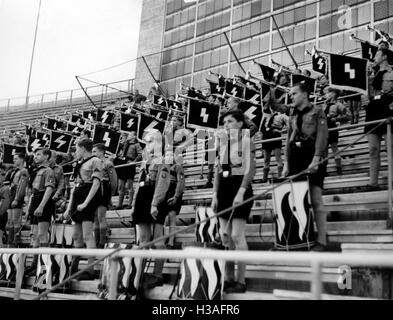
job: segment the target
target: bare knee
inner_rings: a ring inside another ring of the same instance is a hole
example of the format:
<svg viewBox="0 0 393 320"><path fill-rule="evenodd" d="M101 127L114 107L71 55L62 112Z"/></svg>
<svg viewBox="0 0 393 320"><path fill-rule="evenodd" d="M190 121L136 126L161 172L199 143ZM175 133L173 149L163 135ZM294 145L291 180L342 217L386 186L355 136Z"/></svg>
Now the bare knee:
<svg viewBox="0 0 393 320"><path fill-rule="evenodd" d="M378 146L374 145L369 145L369 153L371 158L375 158L379 157L380 149Z"/></svg>
<svg viewBox="0 0 393 320"><path fill-rule="evenodd" d="M231 237L232 241L235 246L236 247L241 246L245 244L246 244L246 240L244 232L235 232L237 233L233 233Z"/></svg>

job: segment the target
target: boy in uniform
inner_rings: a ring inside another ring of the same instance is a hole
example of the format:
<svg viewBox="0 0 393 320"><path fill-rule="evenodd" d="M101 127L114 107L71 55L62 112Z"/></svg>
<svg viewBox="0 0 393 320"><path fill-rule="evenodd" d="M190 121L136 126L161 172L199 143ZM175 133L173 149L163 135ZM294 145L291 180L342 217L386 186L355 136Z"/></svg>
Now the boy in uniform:
<svg viewBox="0 0 393 320"><path fill-rule="evenodd" d="M102 182L101 189L102 193L101 202L98 208L94 224L94 232L96 244L97 248L104 248L106 242L107 228L106 213L109 206L111 202L111 197L115 194L117 187L117 175L114 166L113 162L105 157L105 144L96 144L93 149L93 155L97 156L102 162L103 169L102 174Z"/></svg>
<svg viewBox="0 0 393 320"><path fill-rule="evenodd" d="M55 178L53 170L49 167L49 161L51 157L51 151L45 148L39 148L34 151L34 161L37 166L30 177L30 183L31 195L28 212L32 226L33 240L33 247L49 247L49 238L48 234L50 222L55 211L55 206L52 200L52 196L55 185ZM26 275L35 275L38 259L38 255L35 255L31 266L26 271Z"/></svg>
<svg viewBox="0 0 393 320"><path fill-rule="evenodd" d="M82 139L77 143L76 150L76 156L79 161L75 168L74 173L75 185L66 211L64 215L65 220L70 218L75 222L73 236L75 248L83 248L85 243L87 248L96 248L93 231L93 227L96 211L101 201L101 194L100 190L102 179L102 161L98 158L92 155L93 145L93 141L89 139ZM78 272L80 256L74 256L72 261L71 270L71 274ZM78 280L90 280L94 279L93 270L89 270ZM89 263L93 262L94 258L89 258Z"/></svg>
<svg viewBox="0 0 393 320"><path fill-rule="evenodd" d="M9 177L10 183L10 204L8 212L8 223L7 227L8 231L8 245L11 247L16 247L18 244L18 240L19 232L21 228L22 210L23 205L27 187L28 183L29 175L27 170L25 167L25 154L15 154L13 158L14 163L15 167L10 173Z"/></svg>

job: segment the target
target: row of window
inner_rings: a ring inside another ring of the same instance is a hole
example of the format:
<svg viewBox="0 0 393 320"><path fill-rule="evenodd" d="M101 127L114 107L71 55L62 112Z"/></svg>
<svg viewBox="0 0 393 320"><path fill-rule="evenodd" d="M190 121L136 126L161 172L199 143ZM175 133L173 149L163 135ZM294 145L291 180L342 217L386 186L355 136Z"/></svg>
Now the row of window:
<svg viewBox="0 0 393 320"><path fill-rule="evenodd" d="M231 5L231 0L209 0L200 4L198 8L198 19L203 18L222 11L230 7Z"/></svg>
<svg viewBox="0 0 393 320"><path fill-rule="evenodd" d="M207 18L197 23L197 36L201 36L216 30L224 28L230 25L230 12L226 12Z"/></svg>
<svg viewBox="0 0 393 320"><path fill-rule="evenodd" d="M167 31L195 21L195 12L196 8L195 6L179 12L166 18L165 25L165 31Z"/></svg>
<svg viewBox="0 0 393 320"><path fill-rule="evenodd" d="M388 0L380 0L374 4L374 20L377 21L388 18L393 16L393 2Z"/></svg>
<svg viewBox="0 0 393 320"><path fill-rule="evenodd" d="M338 32L343 31L345 27L349 26L350 20L348 23L343 20L343 13L339 14L334 14L320 19L319 35L323 36ZM352 9L349 13L351 17L351 26L359 26L370 23L371 16L370 11L370 7L367 5L358 8Z"/></svg>
<svg viewBox="0 0 393 320"><path fill-rule="evenodd" d="M164 47L166 48L172 46L181 42L189 40L194 38L195 24L191 24L183 28L174 30L169 32L166 32L164 36Z"/></svg>

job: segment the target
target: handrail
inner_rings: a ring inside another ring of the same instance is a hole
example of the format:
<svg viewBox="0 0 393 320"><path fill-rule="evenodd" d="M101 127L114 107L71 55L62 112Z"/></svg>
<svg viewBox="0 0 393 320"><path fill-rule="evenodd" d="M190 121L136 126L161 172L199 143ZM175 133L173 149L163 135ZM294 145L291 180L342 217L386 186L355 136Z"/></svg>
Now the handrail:
<svg viewBox="0 0 393 320"><path fill-rule="evenodd" d="M388 267L393 267L393 256L382 253L367 253L368 259L364 259L364 254L358 253L339 253L295 252L280 252L258 251L224 251L201 248L189 248L186 250L140 250L122 249L112 254L111 266L113 270L117 270L118 263L117 259L125 257L131 258L176 259L180 260L185 259L207 259L223 261L238 261L255 264L260 263L278 263L285 264L302 263L311 266L311 289L312 299L317 300L321 299L322 291L322 282L321 275L323 266L339 266L346 265L363 267L367 266ZM61 255L101 256L100 260L110 255L111 249L63 249L41 248L39 249L0 249L0 254L19 254L22 260L26 254ZM109 295L110 299L116 299L117 277L110 276ZM15 291L20 295L20 288L15 288ZM17 272L17 277L21 277L19 268ZM34 299L37 300L41 295Z"/></svg>
<svg viewBox="0 0 393 320"><path fill-rule="evenodd" d="M304 252L254 251L226 251L206 249L200 247L190 250L174 250L162 249L146 250L122 249L111 256L115 258L121 258L126 257L131 258L184 259L209 259L231 261L239 261L251 263L272 263L277 262L294 263L311 262L317 260L322 260L326 264L336 264L345 263L354 265L371 266L393 266L393 255L389 255L378 253L367 253L368 259L364 259L364 254L354 253L346 253L326 252L322 253L318 252ZM84 249L50 248L0 248L0 254L28 254L33 255L37 254L50 255L73 255L91 257L105 257L114 251L111 249Z"/></svg>
<svg viewBox="0 0 393 320"><path fill-rule="evenodd" d="M30 101L29 106L49 104L54 103L56 105L61 101L68 101L73 102L73 100L80 100L85 99L85 95L82 93L82 89L78 88L74 89L66 90L61 91L46 93L35 95L30 95ZM14 97L10 98L0 99L0 110L7 111L11 108L17 108L19 109L24 106L22 99L25 99L25 97ZM111 95L116 91L122 91L116 88L109 90L107 86L104 91L104 87L100 85L93 86L87 87L86 86L86 90L90 91L95 89L102 88L101 92L95 92L91 94L94 96L102 96L100 97ZM112 84L116 84L123 83L127 85L127 90L131 91L134 87L134 79L127 79L108 83L108 85ZM44 97L51 97L51 98L44 102ZM36 102L35 102L31 100L36 100ZM22 102L17 102L20 100Z"/></svg>
<svg viewBox="0 0 393 320"><path fill-rule="evenodd" d="M164 235L146 243L140 245L139 249L149 248L156 243L163 241L180 233L193 229L200 224L219 217L255 200L261 199L264 196L272 192L279 187L290 181L292 181L299 177L309 173L309 169L308 168L292 176L288 177L283 181L272 186L260 194L251 197L238 204L225 209L209 217L194 223L180 230L175 231L166 236ZM87 270L93 267L102 261L122 250L121 248L117 248L106 255L89 264L83 269L77 272L53 287L40 294L36 299L37 300L51 292L59 288L73 279L76 278ZM379 124L367 132L363 134L350 144L339 150L335 154L328 156L315 164L314 168L322 164L323 164L331 158L334 158L342 152L349 148L358 141L362 139L366 135L374 131L385 123L391 124L392 118L388 118L379 120ZM318 274L318 270L320 270L321 264L316 262L312 267L316 270L314 274ZM315 293L316 297L320 297L321 291ZM312 288L320 288L320 286L312 286ZM391 192L392 186L389 186L389 192ZM389 208L391 211L391 204L389 204ZM109 296L114 297L113 293ZM318 278L316 282L321 281Z"/></svg>

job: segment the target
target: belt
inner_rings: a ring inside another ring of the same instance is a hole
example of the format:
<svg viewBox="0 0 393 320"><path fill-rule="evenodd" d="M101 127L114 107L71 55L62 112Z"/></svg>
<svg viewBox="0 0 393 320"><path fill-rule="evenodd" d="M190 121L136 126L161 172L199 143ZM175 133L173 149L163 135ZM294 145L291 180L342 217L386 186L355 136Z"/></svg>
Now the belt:
<svg viewBox="0 0 393 320"><path fill-rule="evenodd" d="M79 182L80 183L76 183L76 187L80 187L91 186L93 185L93 183Z"/></svg>

